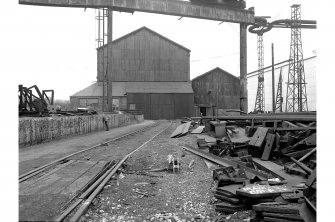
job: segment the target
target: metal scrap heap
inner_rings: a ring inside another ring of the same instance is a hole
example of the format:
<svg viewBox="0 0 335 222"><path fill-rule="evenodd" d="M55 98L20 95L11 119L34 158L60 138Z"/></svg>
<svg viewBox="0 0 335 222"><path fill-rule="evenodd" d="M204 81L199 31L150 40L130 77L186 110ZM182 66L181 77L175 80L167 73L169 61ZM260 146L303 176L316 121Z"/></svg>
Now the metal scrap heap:
<svg viewBox="0 0 335 222"><path fill-rule="evenodd" d="M213 195L216 199L215 207L216 211L226 214L248 210L254 210L256 216L250 221L316 221L316 112L305 112L303 113L288 113L253 115L200 117L188 118L172 133L171 137L181 137L189 132L197 137L197 145L191 146L184 144L183 148L216 164L213 170L213 179L217 185Z"/></svg>

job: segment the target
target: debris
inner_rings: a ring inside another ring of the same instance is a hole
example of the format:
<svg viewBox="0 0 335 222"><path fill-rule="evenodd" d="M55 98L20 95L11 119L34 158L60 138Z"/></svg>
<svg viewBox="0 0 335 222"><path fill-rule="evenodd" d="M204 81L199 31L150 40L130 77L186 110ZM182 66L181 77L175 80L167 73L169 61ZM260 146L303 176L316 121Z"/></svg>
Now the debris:
<svg viewBox="0 0 335 222"><path fill-rule="evenodd" d="M193 168L192 167L194 163L194 160L191 160L188 166L189 168Z"/></svg>
<svg viewBox="0 0 335 222"><path fill-rule="evenodd" d="M264 143L268 130L267 128L262 127L258 127L256 131L251 139L249 143L249 145L257 147L262 147L262 146Z"/></svg>
<svg viewBox="0 0 335 222"><path fill-rule="evenodd" d="M221 122L214 121L210 121L210 124L214 127L215 135L216 138L221 138L227 135L226 128L226 121L219 121Z"/></svg>
<svg viewBox="0 0 335 222"><path fill-rule="evenodd" d="M264 149L263 154L261 158L263 160L269 160L271 152L275 139L275 134L268 133L268 134L266 138L266 144Z"/></svg>
<svg viewBox="0 0 335 222"><path fill-rule="evenodd" d="M173 171L173 173L178 172L179 172L180 166L179 156L178 158L177 155L178 154L174 154L172 155L168 155L168 161L169 165L168 169L171 171Z"/></svg>
<svg viewBox="0 0 335 222"><path fill-rule="evenodd" d="M207 141L206 143L205 139L197 139L197 144L200 150L200 148L208 148L209 147Z"/></svg>
<svg viewBox="0 0 335 222"><path fill-rule="evenodd" d="M198 134L202 133L205 127L206 126L198 126L197 128L192 131L191 130L191 134Z"/></svg>
<svg viewBox="0 0 335 222"><path fill-rule="evenodd" d="M256 198L274 197L278 196L282 193L293 192L293 190L284 185L278 186L263 185L255 184L249 184L238 190L235 192L239 195L247 197Z"/></svg>
<svg viewBox="0 0 335 222"><path fill-rule="evenodd" d="M300 162L294 158L292 157L289 158L295 163L302 169L307 173L310 174L312 173L312 170L304 164L301 162Z"/></svg>
<svg viewBox="0 0 335 222"><path fill-rule="evenodd" d="M173 138L182 136L186 134L187 134L188 131L191 124L191 122L186 122L186 123L179 125L171 135L170 137Z"/></svg>

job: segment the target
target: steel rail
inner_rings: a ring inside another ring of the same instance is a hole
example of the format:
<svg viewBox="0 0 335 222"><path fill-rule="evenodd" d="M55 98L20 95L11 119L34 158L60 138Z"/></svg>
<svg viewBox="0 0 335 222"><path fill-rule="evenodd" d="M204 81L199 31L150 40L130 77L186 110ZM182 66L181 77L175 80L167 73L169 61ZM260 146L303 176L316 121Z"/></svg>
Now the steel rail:
<svg viewBox="0 0 335 222"><path fill-rule="evenodd" d="M47 164L41 166L24 174L19 176L19 183L20 183L41 172L46 169L67 159L73 156L99 147L106 144L110 143L136 133L151 127L158 125L157 121L156 123L153 124L139 129L134 131L120 136L107 141L93 146L83 150L79 151L58 159Z"/></svg>
<svg viewBox="0 0 335 222"><path fill-rule="evenodd" d="M143 147L154 139L159 135L165 131L170 127L172 122L170 122L170 125L162 130L140 146L128 154L111 169L108 172L108 174L99 185L93 192L84 202L70 219L69 221L74 222L75 222L79 221L81 217L87 210L89 206L93 200L101 191L106 184L122 165L130 156ZM84 200L79 201L75 202L76 206L77 206ZM71 206L70 209L75 209L75 206Z"/></svg>
<svg viewBox="0 0 335 222"><path fill-rule="evenodd" d="M95 177L94 180L91 181L87 184L88 186L85 185L85 190L74 203L71 204L70 207L66 207L66 210L59 216L52 221L60 222L61 221L67 216L81 203L83 199L87 198L94 190L107 176L110 172L116 165L115 163L112 167L111 165L109 169L105 169L102 174L98 177ZM77 199L77 194L75 197L70 200L71 201L73 201L76 197Z"/></svg>

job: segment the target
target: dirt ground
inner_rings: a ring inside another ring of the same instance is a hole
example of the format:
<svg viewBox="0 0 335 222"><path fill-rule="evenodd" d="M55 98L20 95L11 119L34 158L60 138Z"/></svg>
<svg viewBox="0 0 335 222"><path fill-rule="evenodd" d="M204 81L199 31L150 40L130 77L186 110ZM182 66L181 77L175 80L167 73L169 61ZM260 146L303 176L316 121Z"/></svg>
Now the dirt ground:
<svg viewBox="0 0 335 222"><path fill-rule="evenodd" d="M124 169L109 182L95 200L83 218L82 221L149 221L243 221L249 221L253 213L252 211L241 212L230 215L223 215L215 212L214 207L216 200L213 196L213 190L217 187L212 178L212 170L209 169L203 159L181 148L182 145L187 144L196 147L196 136L189 134L180 138L170 138L171 134L180 123L175 120L170 128L133 154L126 162ZM153 172L149 175L140 175L140 173L148 169L160 169L168 167L168 155L173 154L179 156L181 165L179 172L175 173L165 171L161 172Z"/></svg>

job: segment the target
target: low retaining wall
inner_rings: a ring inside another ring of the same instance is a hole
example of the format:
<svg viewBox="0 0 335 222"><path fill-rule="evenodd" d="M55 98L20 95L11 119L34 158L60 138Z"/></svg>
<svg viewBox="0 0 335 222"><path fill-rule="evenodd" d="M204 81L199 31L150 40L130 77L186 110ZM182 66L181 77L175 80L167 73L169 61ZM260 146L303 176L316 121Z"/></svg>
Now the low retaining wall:
<svg viewBox="0 0 335 222"><path fill-rule="evenodd" d="M109 128L114 128L136 123L144 121L143 115L136 115L114 114L98 114L100 115L79 116L57 117L50 117L28 118L19 118L19 147L23 147L65 137L67 136L74 135L84 134L97 131L105 130L105 125L103 119L107 121Z"/></svg>

